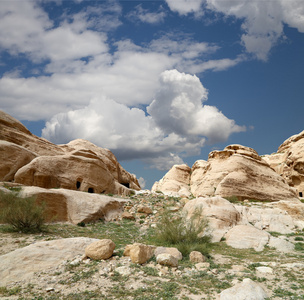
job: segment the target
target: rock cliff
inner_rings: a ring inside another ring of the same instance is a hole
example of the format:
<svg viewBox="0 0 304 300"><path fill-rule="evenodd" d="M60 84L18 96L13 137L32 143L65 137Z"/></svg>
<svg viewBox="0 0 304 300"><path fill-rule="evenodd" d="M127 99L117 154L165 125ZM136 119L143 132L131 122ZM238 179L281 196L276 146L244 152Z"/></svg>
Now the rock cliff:
<svg viewBox="0 0 304 300"><path fill-rule="evenodd" d="M0 144L1 162L0 181L12 181L29 186L37 186L43 188L61 188L96 193L109 193L125 195L130 193L130 189L141 190L135 175L131 174L124 170L110 150L101 148L87 141L78 139L71 142L65 145L56 145L42 138L37 137L30 132L18 121L4 112L0 111Z"/></svg>
<svg viewBox="0 0 304 300"><path fill-rule="evenodd" d="M214 151L209 154L208 161L200 160L194 163L193 167L188 169L188 173L190 177L190 185L188 185L189 179L185 176L173 179L177 181L183 182L184 186L188 186L188 191L192 193L195 197L207 197L214 196L229 197L236 196L238 200L251 199L262 201L268 201L291 200L297 198L296 191L288 185L286 180L274 171L265 160L262 159L254 149L239 145L231 145L220 151ZM160 182L166 182L166 187L170 186L169 178L168 174L172 173L171 169ZM165 193L169 193L168 189L158 184L158 189ZM172 168L177 169L177 165Z"/></svg>
<svg viewBox="0 0 304 300"><path fill-rule="evenodd" d="M291 187L296 187L297 191L299 197L304 197L304 130L302 132L289 138L278 148L278 152L271 155L266 155L263 157L276 172L284 178Z"/></svg>

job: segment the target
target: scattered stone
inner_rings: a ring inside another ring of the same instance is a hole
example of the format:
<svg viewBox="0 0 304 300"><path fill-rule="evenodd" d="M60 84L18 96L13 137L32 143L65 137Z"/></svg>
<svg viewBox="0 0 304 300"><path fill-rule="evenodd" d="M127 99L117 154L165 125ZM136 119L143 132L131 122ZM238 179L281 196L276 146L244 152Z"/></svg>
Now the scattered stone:
<svg viewBox="0 0 304 300"><path fill-rule="evenodd" d="M206 262L203 262L195 264L195 268L199 271L205 271L210 268L210 263Z"/></svg>
<svg viewBox="0 0 304 300"><path fill-rule="evenodd" d="M135 216L134 215L130 213L125 211L126 212L123 212L121 217L123 218L121 219L135 220Z"/></svg>
<svg viewBox="0 0 304 300"><path fill-rule="evenodd" d="M153 212L151 208L146 206L139 206L137 210L138 213L152 214Z"/></svg>
<svg viewBox="0 0 304 300"><path fill-rule="evenodd" d="M86 247L85 251L85 255L90 258L96 260L106 259L110 258L113 254L115 248L115 244L112 240L108 239L101 239L103 240L96 241Z"/></svg>
<svg viewBox="0 0 304 300"><path fill-rule="evenodd" d="M164 253L157 255L156 260L158 264L173 267L177 267L178 265L178 259L172 255L168 253Z"/></svg>
<svg viewBox="0 0 304 300"><path fill-rule="evenodd" d="M205 262L206 260L206 258L201 252L197 251L192 251L189 256L191 262L199 263L201 262Z"/></svg>
<svg viewBox="0 0 304 300"><path fill-rule="evenodd" d="M127 266L122 266L118 267L114 270L117 272L121 275L125 276L129 276L131 273L131 269Z"/></svg>

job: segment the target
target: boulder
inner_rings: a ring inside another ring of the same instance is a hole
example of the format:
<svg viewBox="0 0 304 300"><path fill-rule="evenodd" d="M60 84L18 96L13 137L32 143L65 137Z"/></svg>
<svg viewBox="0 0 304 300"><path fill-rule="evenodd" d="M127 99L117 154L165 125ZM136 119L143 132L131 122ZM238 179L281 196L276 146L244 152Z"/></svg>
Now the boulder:
<svg viewBox="0 0 304 300"><path fill-rule="evenodd" d="M192 251L189 256L190 261L196 263L201 263L206 262L206 258L201 252L197 251Z"/></svg>
<svg viewBox="0 0 304 300"><path fill-rule="evenodd" d="M135 216L134 215L130 213L125 211L126 212L123 212L121 216L123 220L124 219L131 220L135 220Z"/></svg>
<svg viewBox="0 0 304 300"><path fill-rule="evenodd" d="M228 231L225 236L226 240L226 244L234 248L243 249L252 248L256 251L262 251L265 245L269 242L270 234L264 231L258 229L251 225L237 225Z"/></svg>
<svg viewBox="0 0 304 300"><path fill-rule="evenodd" d="M161 265L173 267L177 267L178 265L178 259L174 256L168 253L163 253L156 256L156 262Z"/></svg>
<svg viewBox="0 0 304 300"><path fill-rule="evenodd" d="M151 190L153 192L160 191L167 195L180 197L178 196L185 196L187 197L191 195L189 186L190 182L190 176L191 168L185 164L182 165L174 165L165 175L159 182L155 182Z"/></svg>
<svg viewBox="0 0 304 300"><path fill-rule="evenodd" d="M234 226L239 222L240 218L240 213L236 209L233 204L229 202L229 201L218 196L215 197L205 198L200 197L192 200L185 204L183 211L186 215L188 219L192 218L196 214L200 214L202 218L205 217L207 218L209 227L207 233L212 234L212 242L218 242L228 230Z"/></svg>
<svg viewBox="0 0 304 300"><path fill-rule="evenodd" d="M23 197L35 197L38 204L46 203L46 221L68 221L75 224L82 222L86 223L102 219L108 221L119 218L123 211L123 207L126 202L126 200L103 195L80 192L63 189L46 189L35 187L24 186L20 194Z"/></svg>
<svg viewBox="0 0 304 300"><path fill-rule="evenodd" d="M204 196L211 196L218 195L224 197L236 196L239 200L250 199L254 199L264 201L293 200L298 198L294 189L291 188L284 179L271 168L267 162L260 158L256 151L248 147L237 145L231 145L226 147L223 151L214 151L209 154L207 163L195 163L193 167L191 182L191 191L193 195L197 197Z"/></svg>
<svg viewBox="0 0 304 300"><path fill-rule="evenodd" d="M15 173L22 167L27 164L38 156L29 150L23 147L13 143L2 140L0 140L1 165L0 172L0 181L13 181Z"/></svg>
<svg viewBox="0 0 304 300"><path fill-rule="evenodd" d="M134 243L136 244L128 245L127 245L124 251L124 256L130 256L131 261L134 263L143 264L147 262L154 254L155 246L147 245L139 243Z"/></svg>
<svg viewBox="0 0 304 300"><path fill-rule="evenodd" d="M75 238L71 238L48 241L41 242L37 242L28 246L13 251L4 255L0 256L0 286L4 286L11 283L18 281L30 280L35 272L40 272L55 268L65 261L74 259L78 255L82 255L88 245L97 240L95 239L80 237Z"/></svg>
<svg viewBox="0 0 304 300"><path fill-rule="evenodd" d="M219 298L221 300L262 300L268 298L268 296L264 289L261 286L250 279L249 278L245 278L242 283L238 283L234 286L225 290L220 293Z"/></svg>
<svg viewBox="0 0 304 300"><path fill-rule="evenodd" d="M137 210L138 213L152 214L153 212L151 208L146 206L140 205Z"/></svg>
<svg viewBox="0 0 304 300"><path fill-rule="evenodd" d="M289 242L282 238L278 238L271 236L269 242L268 246L271 247L273 247L280 252L282 252L287 253L292 252L295 250L295 246L293 243Z"/></svg>
<svg viewBox="0 0 304 300"><path fill-rule="evenodd" d="M166 253L171 255L178 259L178 260L182 260L182 254L177 248L173 247L157 247L155 250L154 254L156 257L160 254Z"/></svg>
<svg viewBox="0 0 304 300"><path fill-rule="evenodd" d="M115 244L112 240L108 239L104 239L96 241L95 241L89 245L85 248L85 255L90 258L94 260L104 260L110 258L113 254L115 248Z"/></svg>

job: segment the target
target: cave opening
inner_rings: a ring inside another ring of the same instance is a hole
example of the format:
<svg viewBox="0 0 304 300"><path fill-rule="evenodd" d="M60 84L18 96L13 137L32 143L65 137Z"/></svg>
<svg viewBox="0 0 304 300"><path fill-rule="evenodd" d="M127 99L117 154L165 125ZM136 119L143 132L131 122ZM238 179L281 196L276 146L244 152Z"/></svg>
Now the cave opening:
<svg viewBox="0 0 304 300"><path fill-rule="evenodd" d="M81 183L82 182L78 181L77 180L76 185L77 190L80 188L81 184Z"/></svg>
<svg viewBox="0 0 304 300"><path fill-rule="evenodd" d="M88 187L88 193L94 193L94 188L90 187L89 189Z"/></svg>
<svg viewBox="0 0 304 300"><path fill-rule="evenodd" d="M299 192L299 197L303 198L301 197L303 197L303 192Z"/></svg>

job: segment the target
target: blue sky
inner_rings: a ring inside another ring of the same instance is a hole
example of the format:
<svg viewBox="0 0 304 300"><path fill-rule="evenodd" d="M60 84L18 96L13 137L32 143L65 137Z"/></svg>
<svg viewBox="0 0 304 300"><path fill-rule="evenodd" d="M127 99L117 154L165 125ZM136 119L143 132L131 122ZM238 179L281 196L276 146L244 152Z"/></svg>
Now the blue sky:
<svg viewBox="0 0 304 300"><path fill-rule="evenodd" d="M112 151L127 171L136 174L143 186L150 188L155 181L160 179L173 164L187 163L190 167L198 159L207 159L209 152L236 143L254 148L260 155L274 152L286 138L303 130L304 90L304 1L298 0L248 1L196 0L132 1L83 1L1 0L0 5L0 108L21 121L35 134L59 144L78 138L83 138Z"/></svg>

